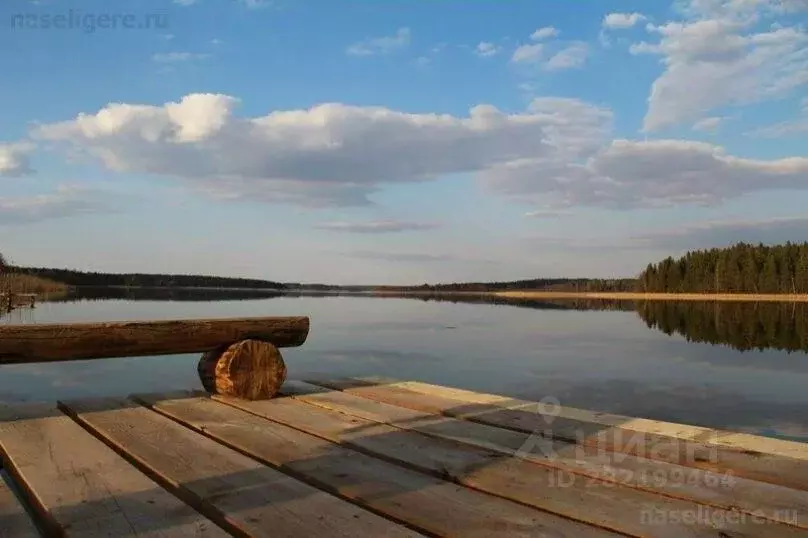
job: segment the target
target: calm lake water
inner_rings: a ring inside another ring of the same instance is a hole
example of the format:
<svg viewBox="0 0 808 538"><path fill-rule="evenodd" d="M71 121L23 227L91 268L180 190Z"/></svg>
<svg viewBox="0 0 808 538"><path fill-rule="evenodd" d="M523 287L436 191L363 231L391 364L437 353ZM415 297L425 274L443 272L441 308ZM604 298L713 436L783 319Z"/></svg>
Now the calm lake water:
<svg viewBox="0 0 808 538"><path fill-rule="evenodd" d="M440 384L534 400L553 395L566 405L670 421L751 432L808 442L808 338L805 305L648 305L643 307L611 305L609 309L586 309L588 305L523 303L522 307L494 304L468 304L404 298L336 297L276 297L233 300L137 300L123 299L41 303L33 310L19 310L2 319L0 323L32 323L291 315L310 315L313 328L303 347L282 349L291 378L357 376L375 375ZM196 372L198 354L0 367L0 401L23 401L110 395L201 387Z"/></svg>

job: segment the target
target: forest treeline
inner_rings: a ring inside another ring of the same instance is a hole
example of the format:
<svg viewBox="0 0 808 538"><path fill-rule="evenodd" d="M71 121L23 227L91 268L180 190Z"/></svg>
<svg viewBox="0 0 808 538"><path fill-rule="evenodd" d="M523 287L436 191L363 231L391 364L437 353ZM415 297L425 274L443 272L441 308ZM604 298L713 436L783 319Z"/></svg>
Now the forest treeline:
<svg viewBox="0 0 808 538"><path fill-rule="evenodd" d="M138 273L120 274L93 272L87 272L65 269L17 267L11 267L7 270L15 273L32 275L63 283L69 286L148 287L196 287L270 289L277 290L286 288L284 284L265 280L197 275L147 274Z"/></svg>
<svg viewBox="0 0 808 538"><path fill-rule="evenodd" d="M469 293L516 290L558 292L594 292L709 293L792 294L808 294L808 242L771 245L739 243L729 247L692 251L678 258L669 257L657 263L650 263L637 278L599 279L567 278L542 278L495 282L470 282L400 286L343 286L323 284L282 283L269 280L196 275L146 274L141 273L117 274L48 268L35 268L6 266L5 270L44 278L70 286L167 287L249 288L254 289L293 291L329 291L403 293L409 292L430 293L464 292ZM3 258L0 254L0 272L3 267Z"/></svg>
<svg viewBox="0 0 808 538"><path fill-rule="evenodd" d="M677 259L670 257L656 264L649 264L638 278L639 291L669 293L741 293L764 294L808 294L808 243L797 244L789 242L783 245L755 245L739 243L727 248L693 251Z"/></svg>
<svg viewBox="0 0 808 538"><path fill-rule="evenodd" d="M466 292L470 293L492 291L522 290L564 292L634 292L637 288L637 280L633 278L623 279L583 279L561 278L539 278L533 279L499 282L483 282L436 284L435 285L425 284L418 286L375 286L373 291L386 292Z"/></svg>

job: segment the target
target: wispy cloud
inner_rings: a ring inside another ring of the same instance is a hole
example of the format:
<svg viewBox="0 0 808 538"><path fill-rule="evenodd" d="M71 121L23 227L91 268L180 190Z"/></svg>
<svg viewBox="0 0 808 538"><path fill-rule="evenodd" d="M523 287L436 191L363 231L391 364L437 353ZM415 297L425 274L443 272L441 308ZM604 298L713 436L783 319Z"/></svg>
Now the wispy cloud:
<svg viewBox="0 0 808 538"><path fill-rule="evenodd" d="M270 6L273 4L272 0L240 0L238 1L248 9L258 9Z"/></svg>
<svg viewBox="0 0 808 538"><path fill-rule="evenodd" d="M169 63L177 63L188 62L206 59L210 57L210 54L204 53L180 52L167 52L165 53L156 53L151 57L154 62L166 64Z"/></svg>
<svg viewBox="0 0 808 538"><path fill-rule="evenodd" d="M347 222L343 221L322 223L316 227L325 230L354 233L367 234L375 234L394 233L410 231L420 231L434 229L438 227L437 223L416 222L412 222L392 220L377 220L379 221L355 222Z"/></svg>
<svg viewBox="0 0 808 538"><path fill-rule="evenodd" d="M405 48L410 44L411 36L410 28L402 27L397 30L395 35L369 38L351 45L346 49L347 54L357 56L368 56L372 55L387 54Z"/></svg>
<svg viewBox="0 0 808 538"><path fill-rule="evenodd" d="M576 42L566 47L549 58L544 67L548 70L560 70L578 68L584 65L589 53L589 48L587 44L583 42Z"/></svg>
<svg viewBox="0 0 808 538"><path fill-rule="evenodd" d="M559 30L551 26L543 27L538 29L531 34L530 38L537 41L540 40L558 36L561 32Z"/></svg>
<svg viewBox="0 0 808 538"><path fill-rule="evenodd" d="M801 109L795 118L752 130L746 133L746 136L758 138L782 138L792 136L797 136L808 133L808 97L802 99L800 103Z"/></svg>
<svg viewBox="0 0 808 538"><path fill-rule="evenodd" d="M390 252L361 250L363 251L352 251L344 253L345 256L357 258L395 262L447 262L456 261L457 259L454 255L446 254L419 253L405 252Z"/></svg>
<svg viewBox="0 0 808 538"><path fill-rule="evenodd" d="M539 61L543 57L544 45L540 43L534 44L527 44L517 47L511 57L511 61L515 63L530 63Z"/></svg>
<svg viewBox="0 0 808 538"><path fill-rule="evenodd" d="M631 239L641 245L674 250L687 250L728 246L742 241L748 243L781 244L787 241L798 242L804 241L808 233L808 217L780 217L776 218L756 220L712 221L682 227L677 229L648 233Z"/></svg>
<svg viewBox="0 0 808 538"><path fill-rule="evenodd" d="M532 41L543 41L539 42L522 44L515 49L511 57L511 62L515 64L523 64L529 67L537 66L546 71L553 71L580 67L585 63L589 53L589 47L587 43L580 41L548 40L559 35L560 31L553 27L543 27L533 32L530 37Z"/></svg>
<svg viewBox="0 0 808 538"><path fill-rule="evenodd" d="M117 211L113 196L107 193L75 185L60 185L54 193L22 197L0 197L0 225L28 224L41 221L90 214L110 213Z"/></svg>
<svg viewBox="0 0 808 538"><path fill-rule="evenodd" d="M524 217L529 218L534 218L538 219L547 218L555 218L565 216L570 214L570 212L561 210L551 209L538 209L540 210L535 210L524 213Z"/></svg>
<svg viewBox="0 0 808 538"><path fill-rule="evenodd" d="M705 132L716 132L721 124L726 118L718 116L713 117L707 117L700 120L694 123L692 127L693 130Z"/></svg>
<svg viewBox="0 0 808 538"><path fill-rule="evenodd" d="M502 51L501 47L493 43L489 42L479 42L475 49L475 54L481 57L490 57L495 55Z"/></svg>

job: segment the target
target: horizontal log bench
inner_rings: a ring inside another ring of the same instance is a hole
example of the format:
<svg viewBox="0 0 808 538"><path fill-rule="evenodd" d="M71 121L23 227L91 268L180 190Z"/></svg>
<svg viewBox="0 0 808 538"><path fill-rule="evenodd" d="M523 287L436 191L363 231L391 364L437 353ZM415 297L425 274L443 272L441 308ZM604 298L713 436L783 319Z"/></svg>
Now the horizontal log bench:
<svg viewBox="0 0 808 538"><path fill-rule="evenodd" d="M306 341L310 327L309 317L261 317L252 318L140 321L103 323L39 324L0 326L0 365L99 359L118 357L134 357L183 354L201 352L198 371L203 387L210 393L228 395L251 400L268 399L275 396L286 378L287 372L279 347L298 347Z"/></svg>

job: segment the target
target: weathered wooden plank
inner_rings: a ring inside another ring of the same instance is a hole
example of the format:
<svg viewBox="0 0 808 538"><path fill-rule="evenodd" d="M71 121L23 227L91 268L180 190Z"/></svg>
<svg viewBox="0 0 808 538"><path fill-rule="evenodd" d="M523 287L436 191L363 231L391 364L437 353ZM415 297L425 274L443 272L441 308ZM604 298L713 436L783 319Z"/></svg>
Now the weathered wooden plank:
<svg viewBox="0 0 808 538"><path fill-rule="evenodd" d="M104 323L48 324L10 325L0 326L0 364L62 361L82 359L178 354L207 351L242 340L252 339L267 341L278 347L298 346L305 342L309 329L309 317L266 317L258 318L147 321Z"/></svg>
<svg viewBox="0 0 808 538"><path fill-rule="evenodd" d="M352 500L431 535L475 537L502 536L591 538L617 535L604 530L578 523L470 489L357 452L315 436L206 398L186 398L161 395L144 395L135 397L157 410L242 452L343 497ZM334 431L355 426L357 421L345 415L324 417L320 414L310 413L307 405L286 398L273 399L270 408L289 410L306 424L319 421L319 428Z"/></svg>
<svg viewBox="0 0 808 538"><path fill-rule="evenodd" d="M527 435L523 433L469 421L465 421L440 415L397 406L305 382L290 379L283 385L280 394L298 398L305 402L362 418L393 425L401 428L414 430L425 434L501 451L503 447L509 447L510 456L524 446ZM569 449L570 443L537 436L531 440L531 449L544 454L558 454Z"/></svg>
<svg viewBox="0 0 808 538"><path fill-rule="evenodd" d="M105 399L62 403L64 408L128 459L182 499L235 535L256 537L353 536L361 534L396 537L413 537L415 533L399 525L259 463L248 457L129 400Z"/></svg>
<svg viewBox="0 0 808 538"><path fill-rule="evenodd" d="M294 406L283 399L255 402L216 396L215 399L278 422L367 453L433 474L482 491L572 519L632 536L679 537L716 537L721 532L730 537L753 536L762 531L761 521L765 521L765 536L802 536L804 531L795 527L748 514L738 518L737 513L676 498L672 498L593 478L574 480L574 475L561 473L559 469L478 447L465 445L314 406L302 406L295 412L289 412ZM656 527L646 521L649 513L674 514L692 514L692 523L670 516L664 526ZM704 514L700 520L696 514Z"/></svg>
<svg viewBox="0 0 808 538"><path fill-rule="evenodd" d="M317 384L374 400L425 412L439 414L536 435L566 440L598 449L628 454L723 474L731 473L736 476L802 490L808 490L808 464L800 458L800 447L790 447L772 454L717 443L710 437L689 439L676 437L672 431L662 434L596 423L586 420L546 414L537 402L500 404L467 402L440 395L417 392L392 384L373 384L366 380L342 379L338 380L315 380ZM798 456L792 459L786 453Z"/></svg>
<svg viewBox="0 0 808 538"><path fill-rule="evenodd" d="M4 480L0 476L0 538L39 538L40 534L37 530L31 518Z"/></svg>
<svg viewBox="0 0 808 538"><path fill-rule="evenodd" d="M6 469L23 491L46 529L56 534L85 538L130 536L147 537L225 537L227 533L167 492L50 404L34 404L23 406L0 406L0 452Z"/></svg>
<svg viewBox="0 0 808 538"><path fill-rule="evenodd" d="M557 410L556 416L608 426L615 426L629 430L673 437L687 441L701 442L722 447L791 458L808 462L808 443L797 442L749 434L709 428L613 414L579 409L563 406ZM498 405L502 407L521 406L536 406L536 402L514 399L491 394L478 393L466 390L417 382L409 381L394 383L399 387L426 395L436 395L467 402Z"/></svg>
<svg viewBox="0 0 808 538"><path fill-rule="evenodd" d="M307 403L349 415L391 425L400 428L493 450L501 454L517 457L579 475L576 479L582 481L596 478L662 494L730 510L740 510L749 514L808 528L808 492L751 480L623 454L587 449L581 446L486 425L403 408L302 382L289 381L281 392Z"/></svg>

